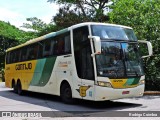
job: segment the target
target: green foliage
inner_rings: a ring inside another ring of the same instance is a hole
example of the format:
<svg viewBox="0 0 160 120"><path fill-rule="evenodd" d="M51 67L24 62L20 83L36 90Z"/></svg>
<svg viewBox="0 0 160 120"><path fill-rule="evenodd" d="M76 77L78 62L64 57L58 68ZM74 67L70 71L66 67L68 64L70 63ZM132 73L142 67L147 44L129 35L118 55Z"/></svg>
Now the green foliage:
<svg viewBox="0 0 160 120"><path fill-rule="evenodd" d="M65 28L78 23L84 22L93 21L93 18L89 16L84 16L80 13L77 12L77 9L71 10L69 10L69 7L64 7L59 9L59 13L55 16L53 20L56 24L59 29Z"/></svg>
<svg viewBox="0 0 160 120"><path fill-rule="evenodd" d="M8 23L1 21L0 22L0 71L4 68L5 54L5 50L9 48L24 42L36 36L32 35L34 34L30 32L25 32L21 30L20 30L14 26L9 23Z"/></svg>
<svg viewBox="0 0 160 120"><path fill-rule="evenodd" d="M27 23L24 23L22 27L24 27L28 29L32 29L36 31L41 31L41 30L46 28L46 23L45 23L40 19L36 18L38 17L34 17L32 18L27 18L26 20L30 22L31 22L31 24Z"/></svg>
<svg viewBox="0 0 160 120"><path fill-rule="evenodd" d="M23 26L22 27L32 30L32 33L36 36L41 36L46 34L57 30L56 26L55 25L51 23L47 24L40 19L37 18L37 17L34 17L30 18L25 19L29 22L31 23L23 23Z"/></svg>
<svg viewBox="0 0 160 120"><path fill-rule="evenodd" d="M31 32L27 32L20 30L14 26L9 23L3 22L4 21L0 21L0 36L3 36L5 38L18 41L18 42L22 43L28 40L29 37L30 39L34 37L35 37Z"/></svg>
<svg viewBox="0 0 160 120"><path fill-rule="evenodd" d="M18 35L20 34L20 30L19 32L18 29L15 27L10 25L10 23L6 23L2 21L0 21L0 36L3 36L10 39L14 39L18 38Z"/></svg>
<svg viewBox="0 0 160 120"><path fill-rule="evenodd" d="M68 27L75 24L83 22L94 21L104 21L108 20L108 16L104 14L105 10L108 5L107 3L111 0L48 0L48 2L53 2L61 5L62 6L59 10L59 13L54 16L53 21L57 24L55 25L63 27ZM63 7L62 5L63 3Z"/></svg>
<svg viewBox="0 0 160 120"><path fill-rule="evenodd" d="M4 73L5 75L4 70L5 69L1 69L0 74L0 82L3 81L1 82L5 82L5 78Z"/></svg>
<svg viewBox="0 0 160 120"><path fill-rule="evenodd" d="M151 42L153 46L154 54L155 55L150 58L144 59L144 65L146 76L147 85L151 85L151 80L154 84L160 74L160 52L159 54L160 48L160 23L159 25L160 17L160 0L117 0L119 1L115 1L115 3L113 7L113 11L109 14L110 18L110 22L118 24L120 24L133 27L138 38L140 40L146 39L146 40ZM159 90L160 89L160 85L157 84L155 84L159 86ZM146 86L148 90L150 87Z"/></svg>
<svg viewBox="0 0 160 120"><path fill-rule="evenodd" d="M118 0L113 7L113 11L109 14L110 16L111 22L120 24L127 25L132 27L136 30L136 34L137 34L139 39L145 39L150 40L154 37L159 38L159 36L157 33L157 31L160 25L159 26L160 14L160 8L159 10L160 5L160 1L156 0L135 0ZM154 32L151 34L147 34L151 32Z"/></svg>

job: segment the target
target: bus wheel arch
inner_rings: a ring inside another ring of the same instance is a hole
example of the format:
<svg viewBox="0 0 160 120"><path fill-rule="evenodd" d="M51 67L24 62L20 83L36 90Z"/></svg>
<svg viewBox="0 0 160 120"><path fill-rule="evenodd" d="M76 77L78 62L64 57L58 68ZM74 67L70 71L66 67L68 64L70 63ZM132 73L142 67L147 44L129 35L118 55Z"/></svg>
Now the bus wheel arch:
<svg viewBox="0 0 160 120"><path fill-rule="evenodd" d="M73 103L72 92L70 84L65 80L63 80L60 86L60 96L61 98L64 103L69 104Z"/></svg>
<svg viewBox="0 0 160 120"><path fill-rule="evenodd" d="M16 87L17 85L17 93L20 95L22 95L23 90L22 89L22 85L20 79L18 79L17 82Z"/></svg>

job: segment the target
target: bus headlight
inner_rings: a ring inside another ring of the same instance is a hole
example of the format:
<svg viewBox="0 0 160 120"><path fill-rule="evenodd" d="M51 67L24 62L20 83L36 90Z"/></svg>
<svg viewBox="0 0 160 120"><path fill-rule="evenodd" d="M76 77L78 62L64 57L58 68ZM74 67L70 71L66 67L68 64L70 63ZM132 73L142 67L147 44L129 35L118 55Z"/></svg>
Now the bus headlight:
<svg viewBox="0 0 160 120"><path fill-rule="evenodd" d="M112 88L112 87L111 83L107 82L99 81L97 82L99 86L106 87L108 87Z"/></svg>
<svg viewBox="0 0 160 120"><path fill-rule="evenodd" d="M145 84L145 80L140 80L139 83L139 85Z"/></svg>

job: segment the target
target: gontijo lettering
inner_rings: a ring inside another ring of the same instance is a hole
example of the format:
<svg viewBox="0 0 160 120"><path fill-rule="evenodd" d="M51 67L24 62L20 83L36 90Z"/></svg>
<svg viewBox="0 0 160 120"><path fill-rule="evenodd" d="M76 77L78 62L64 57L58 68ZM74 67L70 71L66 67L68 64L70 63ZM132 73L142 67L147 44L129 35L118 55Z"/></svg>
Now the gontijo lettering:
<svg viewBox="0 0 160 120"><path fill-rule="evenodd" d="M22 64L16 64L15 69L18 70L28 70L32 69L32 63L24 63Z"/></svg>

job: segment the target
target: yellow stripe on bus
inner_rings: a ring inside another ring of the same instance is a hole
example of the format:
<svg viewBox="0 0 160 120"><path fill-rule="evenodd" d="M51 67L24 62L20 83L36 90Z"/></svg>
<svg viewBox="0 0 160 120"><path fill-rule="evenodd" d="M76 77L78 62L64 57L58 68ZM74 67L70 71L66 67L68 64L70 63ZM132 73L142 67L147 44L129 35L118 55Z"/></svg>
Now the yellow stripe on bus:
<svg viewBox="0 0 160 120"><path fill-rule="evenodd" d="M6 65L5 76L6 76L5 80L6 78L6 85L7 87L11 87L12 82L13 78L16 82L19 78L20 81L21 79L22 89L27 90L34 74L37 61L38 60L31 60L33 61L22 62L11 64Z"/></svg>

